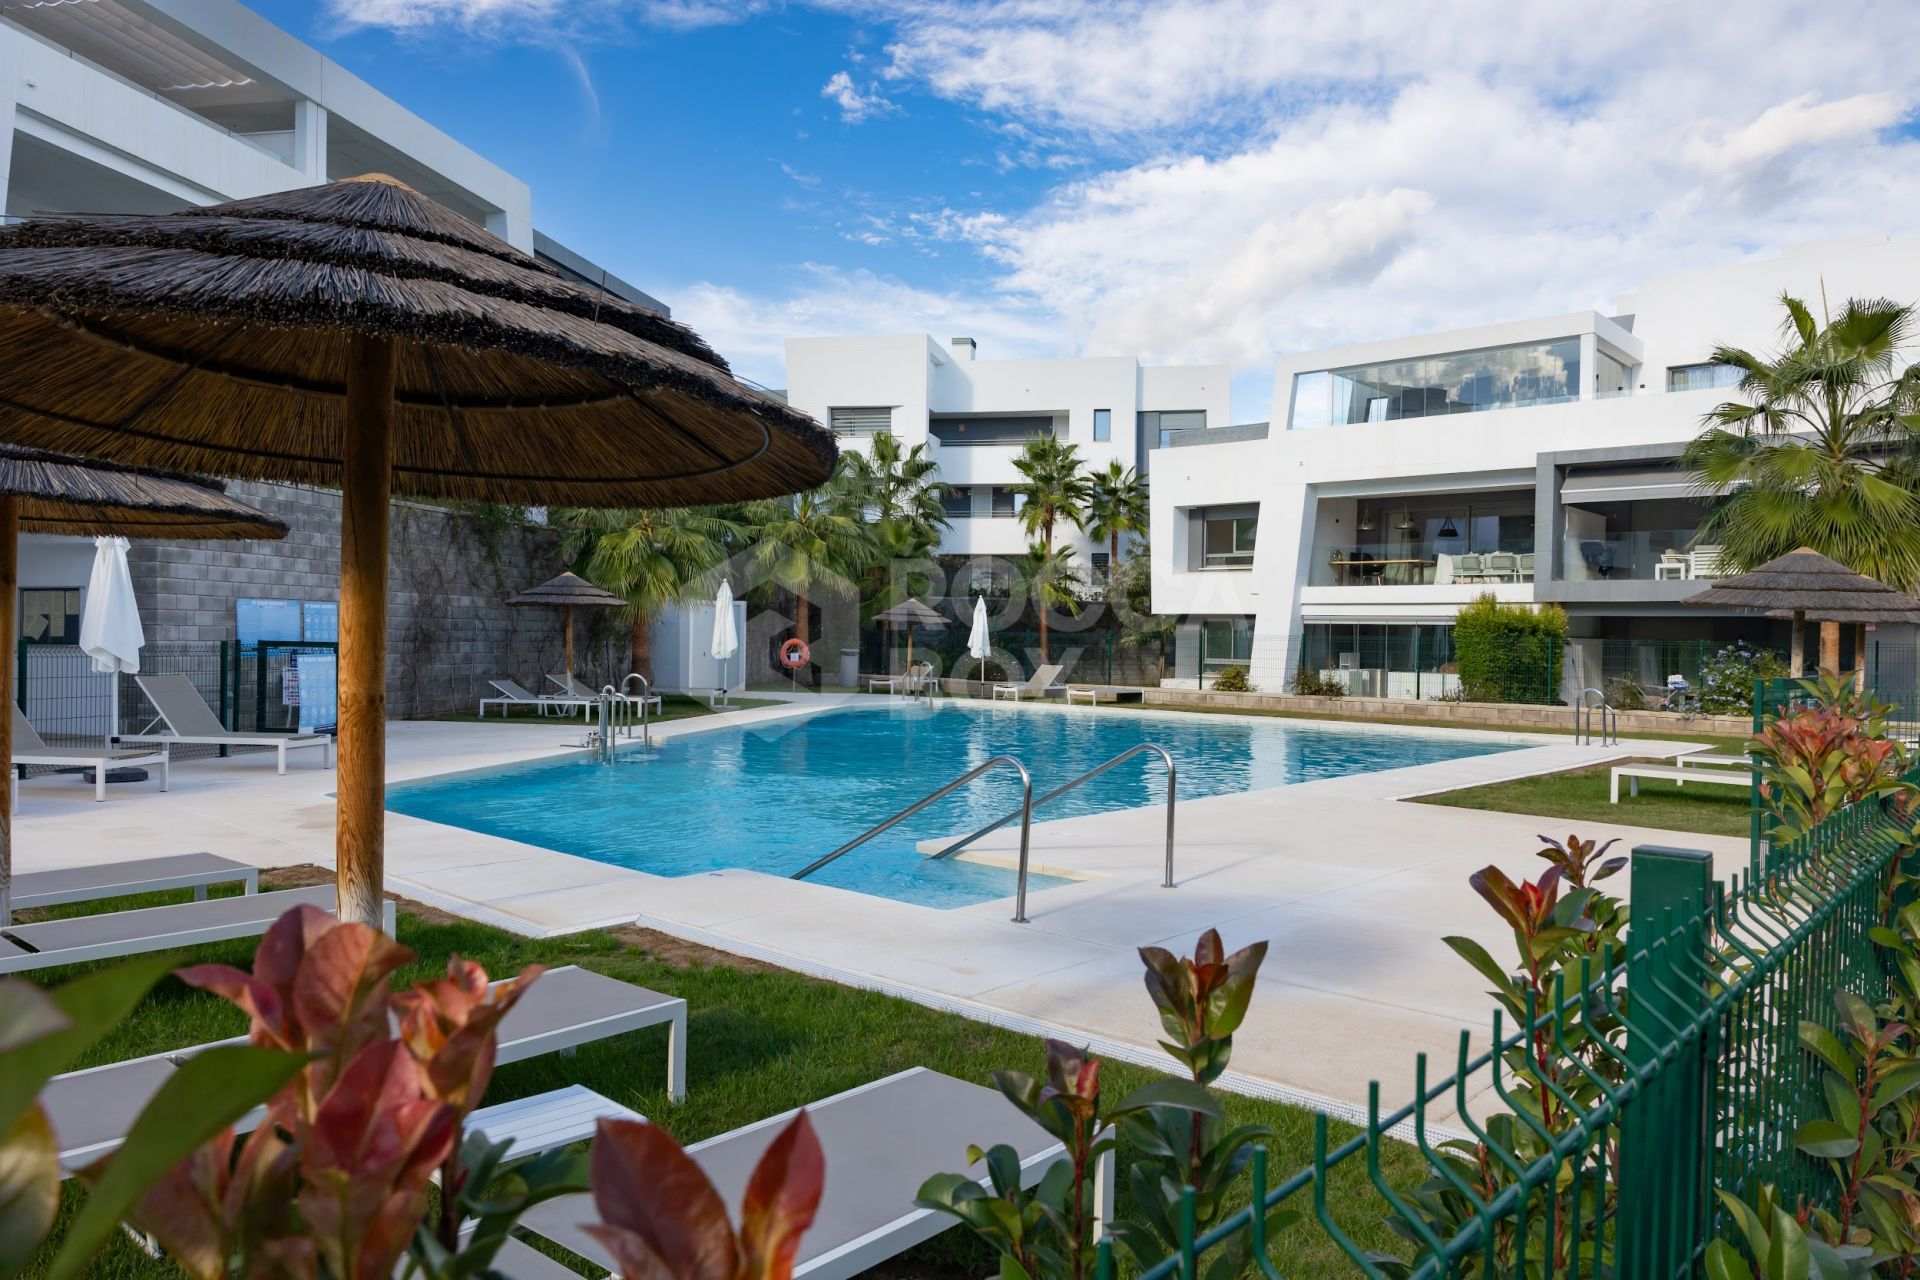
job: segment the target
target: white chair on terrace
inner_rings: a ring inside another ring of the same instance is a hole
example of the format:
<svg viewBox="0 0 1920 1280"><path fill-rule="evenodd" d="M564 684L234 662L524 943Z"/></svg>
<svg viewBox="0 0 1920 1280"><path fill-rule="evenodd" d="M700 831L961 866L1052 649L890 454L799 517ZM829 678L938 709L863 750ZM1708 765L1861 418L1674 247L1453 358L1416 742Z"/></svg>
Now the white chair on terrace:
<svg viewBox="0 0 1920 1280"><path fill-rule="evenodd" d="M1535 579L1536 564L1535 553L1529 552L1518 554L1518 580L1525 582L1531 582Z"/></svg>
<svg viewBox="0 0 1920 1280"><path fill-rule="evenodd" d="M1475 553L1464 553L1455 559L1453 574L1455 580L1461 582L1479 582L1485 580L1486 574L1482 555Z"/></svg>
<svg viewBox="0 0 1920 1280"><path fill-rule="evenodd" d="M1690 576L1694 578L1717 578L1723 575L1723 547L1716 544L1706 544L1694 548L1689 554Z"/></svg>
<svg viewBox="0 0 1920 1280"><path fill-rule="evenodd" d="M1519 571L1518 556L1514 553L1497 552L1487 555L1485 572L1487 577L1497 582L1511 582L1518 579Z"/></svg>

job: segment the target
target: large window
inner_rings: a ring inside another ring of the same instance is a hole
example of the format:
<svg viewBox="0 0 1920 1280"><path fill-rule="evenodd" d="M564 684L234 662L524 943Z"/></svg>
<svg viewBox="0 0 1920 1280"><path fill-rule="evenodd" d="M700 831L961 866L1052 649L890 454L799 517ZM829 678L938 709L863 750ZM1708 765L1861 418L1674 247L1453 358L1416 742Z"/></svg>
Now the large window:
<svg viewBox="0 0 1920 1280"><path fill-rule="evenodd" d="M1667 371L1667 390L1671 392L1721 388L1737 385L1744 372L1735 366L1711 362L1702 363L1669 367Z"/></svg>
<svg viewBox="0 0 1920 1280"><path fill-rule="evenodd" d="M1258 504L1244 504L1239 506L1195 509L1191 514L1190 542L1193 552L1189 557L1190 567L1205 569L1247 569L1253 564L1257 531Z"/></svg>
<svg viewBox="0 0 1920 1280"><path fill-rule="evenodd" d="M1253 619L1244 617L1205 618L1201 623L1201 657L1205 674L1211 676L1224 667L1237 665L1243 667L1250 663L1254 630Z"/></svg>
<svg viewBox="0 0 1920 1280"><path fill-rule="evenodd" d="M1187 410L1183 411L1145 411L1138 414L1139 436L1143 449L1166 448L1172 432L1205 429L1207 424L1205 410Z"/></svg>
<svg viewBox="0 0 1920 1280"><path fill-rule="evenodd" d="M1048 437L1053 434L1054 420L1053 415L934 415L930 422L930 433L945 446L1020 445L1031 439Z"/></svg>
<svg viewBox="0 0 1920 1280"><path fill-rule="evenodd" d="M1111 440L1111 409L1095 409L1093 413L1093 438L1097 443Z"/></svg>
<svg viewBox="0 0 1920 1280"><path fill-rule="evenodd" d="M941 490L941 503L944 514L950 518L970 518L973 513L973 490L972 486L948 485Z"/></svg>
<svg viewBox="0 0 1920 1280"><path fill-rule="evenodd" d="M829 409L830 427L837 435L870 435L891 429L891 407L880 406L876 407L834 407Z"/></svg>
<svg viewBox="0 0 1920 1280"><path fill-rule="evenodd" d="M1530 488L1457 494L1431 494L1320 500L1309 585L1352 587L1501 584L1533 581L1536 572L1534 494Z"/></svg>
<svg viewBox="0 0 1920 1280"><path fill-rule="evenodd" d="M1564 402L1578 399L1580 387L1580 339L1567 338L1296 375L1289 429L1414 418Z"/></svg>
<svg viewBox="0 0 1920 1280"><path fill-rule="evenodd" d="M1018 515L1021 505L1021 495L1014 486L993 486L991 490L991 515L995 517L1012 517Z"/></svg>

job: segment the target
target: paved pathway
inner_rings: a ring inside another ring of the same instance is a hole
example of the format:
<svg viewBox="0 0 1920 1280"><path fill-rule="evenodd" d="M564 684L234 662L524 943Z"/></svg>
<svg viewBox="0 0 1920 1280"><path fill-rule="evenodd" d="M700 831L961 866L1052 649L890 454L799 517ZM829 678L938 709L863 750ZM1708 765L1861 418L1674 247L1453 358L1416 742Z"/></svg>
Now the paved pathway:
<svg viewBox="0 0 1920 1280"><path fill-rule="evenodd" d="M1129 1057L1151 1058L1160 1030L1139 978L1138 945L1186 949L1205 927L1219 927L1231 947L1264 938L1271 945L1251 1018L1236 1040L1235 1067L1261 1092L1360 1106L1372 1078L1390 1107L1411 1093L1415 1052L1433 1054L1436 1078L1451 1068L1462 1026L1485 1029L1490 1002L1479 979L1440 940L1447 933L1468 933L1502 956L1512 940L1466 883L1469 873L1492 861L1517 876L1536 872L1536 833L1567 836L1567 822L1402 802L1404 797L1634 755L1672 752L1675 743L1578 748L1559 738L1523 750L1180 803L1176 889L1161 888L1161 813L1113 813L1035 824L1032 865L1077 879L1031 895L1028 925L1011 924L1004 901L945 911L741 870L667 879L398 815L389 815L388 876L397 892L533 936L636 921L696 941L1015 1025L1063 1031ZM332 861L333 775L304 760L276 778L269 756L179 763L168 795L134 784L113 787L104 805L71 778L35 778L22 787L15 836L21 869L201 848L269 865ZM486 725L408 722L390 726L389 778L398 781L565 753L581 740L580 721ZM1667 833L1610 823L1573 825L1583 835L1710 848L1722 876L1744 860L1744 841ZM783 720L844 698L729 713L725 723ZM1013 835L997 832L968 853L986 861L1011 861ZM663 739L715 726L703 719L659 726Z"/></svg>

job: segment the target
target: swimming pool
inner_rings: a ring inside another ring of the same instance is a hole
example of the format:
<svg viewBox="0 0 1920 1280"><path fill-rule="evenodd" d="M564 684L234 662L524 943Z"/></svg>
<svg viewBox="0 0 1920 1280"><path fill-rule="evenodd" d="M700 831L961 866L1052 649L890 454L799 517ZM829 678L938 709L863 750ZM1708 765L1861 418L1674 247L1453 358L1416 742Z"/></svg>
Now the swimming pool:
<svg viewBox="0 0 1920 1280"><path fill-rule="evenodd" d="M625 750L615 767L569 758L392 786L386 806L396 812L668 877L739 867L787 876L991 756L1011 753L1030 768L1036 796L1142 742L1160 743L1177 761L1181 800L1494 753L1522 745L1498 739L1235 717L947 705L937 708L855 707L787 720L698 732L663 740L650 751ZM935 907L953 907L1012 896L1014 872L957 858L933 861L915 851L918 840L967 833L1017 808L1020 788L1012 770L994 770L815 874L816 882ZM1162 803L1164 770L1157 757L1144 753L1036 812L1037 821ZM1063 881L1033 874L1032 892Z"/></svg>

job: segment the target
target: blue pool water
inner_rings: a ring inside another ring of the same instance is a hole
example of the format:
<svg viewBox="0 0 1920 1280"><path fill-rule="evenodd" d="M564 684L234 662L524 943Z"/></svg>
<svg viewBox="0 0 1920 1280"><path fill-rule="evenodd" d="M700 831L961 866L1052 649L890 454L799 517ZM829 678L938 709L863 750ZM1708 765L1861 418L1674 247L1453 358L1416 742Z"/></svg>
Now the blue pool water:
<svg viewBox="0 0 1920 1280"><path fill-rule="evenodd" d="M1490 739L1364 730L1279 720L1118 713L1064 714L948 705L937 709L847 709L784 722L700 732L664 741L649 752L626 750L616 766L566 759L390 787L386 807L396 812L660 875L679 876L733 867L786 876L992 755L1013 754L1031 769L1036 796L1137 744L1159 742L1177 761L1181 800L1498 752L1518 745ZM1020 789L1012 770L995 770L815 874L817 882L930 906L952 907L1012 896L1014 872L957 859L932 861L914 850L918 840L966 833L1016 808ZM1036 811L1036 821L1164 803L1164 768L1147 753ZM1035 874L1030 891L1061 883Z"/></svg>

